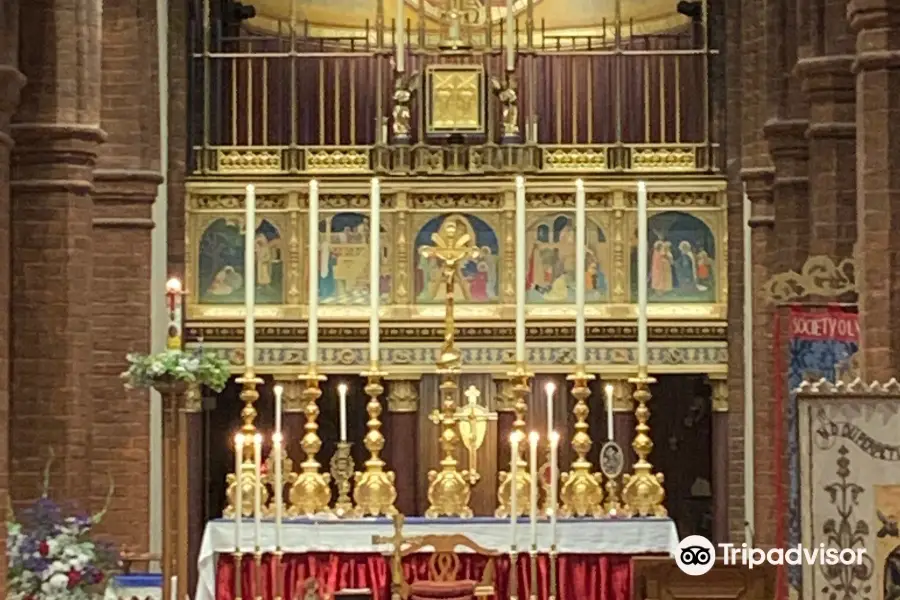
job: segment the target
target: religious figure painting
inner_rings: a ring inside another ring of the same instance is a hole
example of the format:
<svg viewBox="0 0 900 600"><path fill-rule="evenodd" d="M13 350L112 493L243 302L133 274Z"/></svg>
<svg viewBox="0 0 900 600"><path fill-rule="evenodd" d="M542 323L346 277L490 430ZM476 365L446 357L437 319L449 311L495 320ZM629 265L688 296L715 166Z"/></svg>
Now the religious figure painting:
<svg viewBox="0 0 900 600"><path fill-rule="evenodd" d="M439 258L422 252L423 248L434 246L433 237L438 231L446 219L454 218L463 230L461 235L468 235L473 246L479 249L476 257L462 262L455 280L454 299L460 303L488 303L497 301L499 294L499 283L500 259L498 238L493 228L485 221L475 215L447 215L433 218L424 224L417 234L414 243L415 277L415 291L417 303L444 303L446 295L442 273L443 264Z"/></svg>
<svg viewBox="0 0 900 600"><path fill-rule="evenodd" d="M575 303L576 275L576 255L574 214L553 214L541 217L530 223L527 231L526 250L528 254L526 260L526 286L527 302L540 304ZM585 251L585 278L586 290L585 297L587 302L602 302L608 299L607 259L608 251L606 238L601 228L588 218Z"/></svg>
<svg viewBox="0 0 900 600"><path fill-rule="evenodd" d="M876 499L875 503L877 522L875 523L877 552L875 568L880 570L882 600L900 600L900 485L888 485L884 486L875 486Z"/></svg>
<svg viewBox="0 0 900 600"><path fill-rule="evenodd" d="M200 237L198 263L198 278L199 300L201 304L243 304L245 300L244 258L245 254L245 223L242 217L216 218L208 224ZM255 239L255 291L257 304L280 304L284 302L284 268L281 232L275 224L264 218L257 221Z"/></svg>
<svg viewBox="0 0 900 600"><path fill-rule="evenodd" d="M677 211L668 211L650 216L648 224L648 301L652 303L711 303L716 301L716 239L709 225L697 216ZM635 244L632 250L632 275L631 279L632 301L637 301L637 252L635 235Z"/></svg>
<svg viewBox="0 0 900 600"><path fill-rule="evenodd" d="M323 217L319 223L319 250L320 254L319 275L319 300L320 304L345 305L369 305L370 283L370 224L369 215L351 212L343 212ZM389 256L389 235L382 224L380 238L382 242L380 251L381 263L379 288L382 302L386 303L390 300L391 280Z"/></svg>

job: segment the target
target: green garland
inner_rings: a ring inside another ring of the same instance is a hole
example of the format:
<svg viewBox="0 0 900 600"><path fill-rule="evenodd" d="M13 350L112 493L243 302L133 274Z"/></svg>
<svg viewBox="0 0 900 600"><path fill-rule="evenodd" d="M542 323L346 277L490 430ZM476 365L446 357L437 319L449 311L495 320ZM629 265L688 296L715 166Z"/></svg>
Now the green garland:
<svg viewBox="0 0 900 600"><path fill-rule="evenodd" d="M160 353L147 355L136 353L129 353L126 358L130 366L121 376L125 383L126 388L151 388L162 381L178 381L190 383L198 383L218 392L224 388L230 376L230 363L214 354L208 354L201 351L191 352L170 349Z"/></svg>

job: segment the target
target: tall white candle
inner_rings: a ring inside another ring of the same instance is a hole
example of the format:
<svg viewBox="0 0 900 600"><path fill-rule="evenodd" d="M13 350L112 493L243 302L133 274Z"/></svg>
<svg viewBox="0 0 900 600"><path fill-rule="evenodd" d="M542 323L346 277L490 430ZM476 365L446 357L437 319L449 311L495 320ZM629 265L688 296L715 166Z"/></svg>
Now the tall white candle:
<svg viewBox="0 0 900 600"><path fill-rule="evenodd" d="M614 441L614 421L613 419L614 415L613 411L614 393L614 387L610 384L605 385L607 421L607 441Z"/></svg>
<svg viewBox="0 0 900 600"><path fill-rule="evenodd" d="M585 258L586 236L586 210L585 193L583 181L580 179L576 181L576 237L575 241L576 273L576 365L585 366Z"/></svg>
<svg viewBox="0 0 900 600"><path fill-rule="evenodd" d="M275 411L275 434L281 435L282 431L282 413L283 387L280 385L275 385L273 389L275 402L274 413Z"/></svg>
<svg viewBox="0 0 900 600"><path fill-rule="evenodd" d="M547 407L547 421L548 435L551 435L554 431L553 415L554 411L554 404L555 384L551 382L548 382L545 387Z"/></svg>
<svg viewBox="0 0 900 600"><path fill-rule="evenodd" d="M170 600L177 600L178 596L178 577L173 575L170 579Z"/></svg>
<svg viewBox="0 0 900 600"><path fill-rule="evenodd" d="M283 434L279 431L274 434L272 439L273 445L272 450L274 458L274 491L275 513L275 544L277 551L282 548L283 499L283 489L284 485L282 464L283 456Z"/></svg>
<svg viewBox="0 0 900 600"><path fill-rule="evenodd" d="M340 436L340 442L347 442L347 393L348 389L346 384L341 384L338 386L339 398L339 414Z"/></svg>
<svg viewBox="0 0 900 600"><path fill-rule="evenodd" d="M406 0L397 0L396 29L395 41L396 51L396 69L399 74L405 71L405 49L406 44L405 39L406 31L405 27L406 23L404 11Z"/></svg>
<svg viewBox="0 0 900 600"><path fill-rule="evenodd" d="M511 544L512 549L516 547L516 534L519 510L518 511L517 480L520 435L515 431L510 437L511 452L510 465L510 508Z"/></svg>
<svg viewBox="0 0 900 600"><path fill-rule="evenodd" d="M538 511L538 481L537 452L539 440L539 433L533 432L529 435L530 449L530 454L529 458L530 466L530 541L532 550L537 547Z"/></svg>
<svg viewBox="0 0 900 600"><path fill-rule="evenodd" d="M525 309L526 305L526 199L524 178L520 176L516 178L515 204L516 208L516 245L515 249L516 265L516 361L521 364L526 361L525 347L526 327Z"/></svg>
<svg viewBox="0 0 900 600"><path fill-rule="evenodd" d="M262 486L261 482L262 474L262 437L259 433L254 436L254 464L256 480L254 490L254 545L257 550L261 547L261 529L262 507Z"/></svg>
<svg viewBox="0 0 900 600"><path fill-rule="evenodd" d="M242 477L242 464L244 444L244 436L239 433L235 435L235 487L234 500L235 522L234 534L235 538L235 552L241 552L241 529L243 517L243 500Z"/></svg>
<svg viewBox="0 0 900 600"><path fill-rule="evenodd" d="M559 435L556 431L551 431L549 435L550 449L550 500L549 504L551 509L550 516L551 542L553 546L557 546L557 521L558 499L559 472L558 457Z"/></svg>
<svg viewBox="0 0 900 600"><path fill-rule="evenodd" d="M308 298L308 363L313 364L318 364L318 313L319 291L319 264L320 260L319 251L319 192L317 180L310 180L309 185L309 255L308 259L309 271Z"/></svg>
<svg viewBox="0 0 900 600"><path fill-rule="evenodd" d="M255 189L253 185L247 185L245 199L245 237L244 270L245 304L245 366L249 369L254 368L255 352L255 298L256 276L255 270L256 264L255 248L256 216L256 206Z"/></svg>
<svg viewBox="0 0 900 600"><path fill-rule="evenodd" d="M506 5L506 67L507 71L515 71L515 29L514 0L507 0ZM490 11L490 7L486 10Z"/></svg>
<svg viewBox="0 0 900 600"><path fill-rule="evenodd" d="M647 286L648 282L648 202L646 185L644 181L639 181L637 197L637 221L638 243L637 253L638 301L638 366L645 369L648 365L648 318L647 314L648 296Z"/></svg>
<svg viewBox="0 0 900 600"><path fill-rule="evenodd" d="M380 231L380 182L376 177L371 180L370 201L371 210L370 221L370 321L369 326L370 360L373 365L379 361L380 323L379 315L380 301L380 270L381 254Z"/></svg>

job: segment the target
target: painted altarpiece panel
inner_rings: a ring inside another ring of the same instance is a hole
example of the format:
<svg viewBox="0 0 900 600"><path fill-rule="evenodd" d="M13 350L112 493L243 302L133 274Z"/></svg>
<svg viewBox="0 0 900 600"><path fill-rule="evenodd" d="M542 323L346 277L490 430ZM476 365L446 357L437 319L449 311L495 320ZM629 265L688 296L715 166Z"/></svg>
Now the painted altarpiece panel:
<svg viewBox="0 0 900 600"><path fill-rule="evenodd" d="M498 229L499 214L469 214L453 213L454 214L421 216L413 222L417 232L413 238L412 271L414 278L414 296L416 304L443 304L446 296L441 273L442 266L439 260L423 256L421 249L434 243L432 239L446 219L457 219L480 250L479 257L462 264L455 290L455 301L460 304L482 304L497 303L500 297L502 268Z"/></svg>
<svg viewBox="0 0 900 600"><path fill-rule="evenodd" d="M529 215L526 233L526 293L528 304L570 304L575 302L576 256L574 212L546 212ZM610 279L611 249L605 227L599 223L604 214L587 216L586 244L584 249L585 261L586 303L608 302L610 291Z"/></svg>
<svg viewBox="0 0 900 600"><path fill-rule="evenodd" d="M720 301L719 287L724 283L723 262L720 256L723 245L720 241L724 236L720 235L722 218L720 212L664 210L651 212L648 219L648 301L652 304L711 304ZM635 215L632 224L630 283L632 303L637 301L637 236Z"/></svg>
<svg viewBox="0 0 900 600"><path fill-rule="evenodd" d="M333 305L352 306L369 304L370 276L370 218L367 213L351 212L323 213L319 223L319 302L323 305ZM382 305L392 303L393 263L391 213L381 215L381 263L379 285Z"/></svg>
<svg viewBox="0 0 900 600"><path fill-rule="evenodd" d="M866 550L860 566L804 565L800 589L801 600L815 600L819 598L864 598L870 600L900 600L900 384L893 380L888 384L832 384L823 380L814 384L804 383L798 391L800 426L800 460L802 520L802 545L808 549L819 547Z"/></svg>

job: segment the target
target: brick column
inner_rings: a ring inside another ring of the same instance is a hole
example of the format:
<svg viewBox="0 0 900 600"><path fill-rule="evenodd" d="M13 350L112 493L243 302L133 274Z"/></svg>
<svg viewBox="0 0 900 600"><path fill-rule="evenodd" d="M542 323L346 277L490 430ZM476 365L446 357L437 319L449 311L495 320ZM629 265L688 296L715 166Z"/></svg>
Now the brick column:
<svg viewBox="0 0 900 600"><path fill-rule="evenodd" d="M897 231L900 220L900 135L896 124L900 122L900 104L896 101L900 93L900 5L894 0L852 0L847 7L853 31L857 32L857 55L855 63L858 117L857 154L858 164L858 254L857 283L859 296L862 344L862 367L865 378L885 381L900 374L900 329L897 325L900 314L900 272L897 265L900 243Z"/></svg>
<svg viewBox="0 0 900 600"><path fill-rule="evenodd" d="M119 376L126 353L150 351L150 306L152 206L160 183L159 156L155 0L105 0L103 4L102 57L102 127L108 134L107 142L101 149L95 173L93 225L94 262L92 288L93 342L93 365L92 378L94 435L92 456L95 465L103 464L116 480L117 497L102 523L104 531L141 550L149 548L149 439L150 423L148 393L123 390ZM94 503L101 501L106 491L105 473L97 469L93 489ZM127 460L109 460L112 456L122 457L123 448L128 448Z"/></svg>
<svg viewBox="0 0 900 600"><path fill-rule="evenodd" d="M764 130L774 168L773 190L774 198L775 233L778 240L778 247L772 258L773 273L800 269L808 256L808 247L810 234L809 145L806 135L809 125L806 119L774 119L766 123Z"/></svg>
<svg viewBox="0 0 900 600"><path fill-rule="evenodd" d="M773 255L775 247L774 224L774 172L770 169L743 170L742 175L752 207L751 217L753 269L752 278L753 310L754 394L755 398L754 411L755 427L753 433L755 444L754 471L756 544L773 545L776 541L775 519L777 510L773 486L774 470L781 466L776 461L771 437L775 417L768 401L774 397L774 385L775 378L772 347L772 308L763 293L763 284L774 274Z"/></svg>
<svg viewBox="0 0 900 600"><path fill-rule="evenodd" d="M9 440L9 351L10 261L10 229L9 160L13 142L9 129L10 119L18 104L20 91L26 80L18 70L18 0L0 3L0 308L0 340L0 439ZM9 466L8 443L0 443L0 506L7 506ZM0 551L0 589L6 589L6 566L5 549ZM0 539L6 539L6 518L0 524Z"/></svg>
<svg viewBox="0 0 900 600"><path fill-rule="evenodd" d="M802 78L810 103L809 124L806 134L809 141L809 214L811 225L809 255L827 255L836 261L851 257L856 236L856 161L855 84L851 69L853 57L847 53L799 59L796 67L798 75Z"/></svg>
<svg viewBox="0 0 900 600"><path fill-rule="evenodd" d="M10 487L17 501L32 499L38 494L49 445L56 451L56 466L52 474L53 494L88 507L92 474L103 477L103 470L90 463L90 427L94 416L91 395L91 328L92 212L93 170L98 147L103 139L100 123L100 6L96 0L40 0L20 3L21 70L28 78L12 133L16 144L12 156L11 185L12 290L11 299L12 330L11 411L10 433L11 467ZM124 458L119 454L106 457L110 462Z"/></svg>

